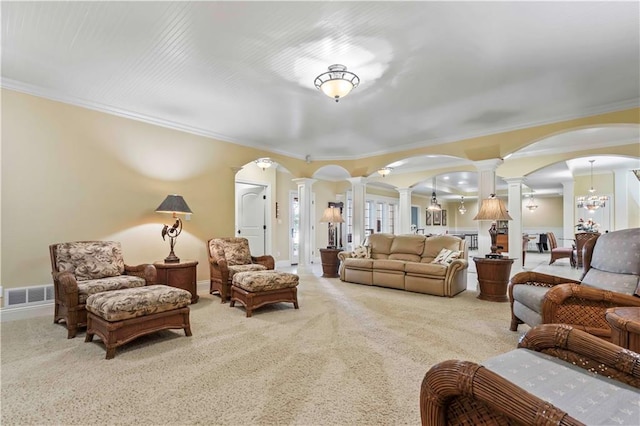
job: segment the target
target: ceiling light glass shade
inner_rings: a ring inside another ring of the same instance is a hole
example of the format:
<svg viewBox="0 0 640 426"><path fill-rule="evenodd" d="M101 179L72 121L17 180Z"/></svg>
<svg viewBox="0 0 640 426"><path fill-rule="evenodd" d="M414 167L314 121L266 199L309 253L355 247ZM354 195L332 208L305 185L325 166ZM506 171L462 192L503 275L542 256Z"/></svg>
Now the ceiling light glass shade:
<svg viewBox="0 0 640 426"><path fill-rule="evenodd" d="M383 177L384 177L390 174L393 169L389 167L382 167L384 168L380 168L377 172Z"/></svg>
<svg viewBox="0 0 640 426"><path fill-rule="evenodd" d="M359 77L355 74L347 70L346 66L338 64L335 64L328 67L329 71L317 76L314 82L315 87L320 90L328 96L332 98L337 102L342 98L348 95L353 89L359 85L360 81Z"/></svg>
<svg viewBox="0 0 640 426"><path fill-rule="evenodd" d="M591 164L590 180L591 184L588 192L594 195L589 195L581 196L577 197L577 208L584 208L589 211L594 211L602 207L606 207L606 201L609 200L608 196L598 196L594 194L595 190L593 186L593 164L595 160L588 160Z"/></svg>
<svg viewBox="0 0 640 426"><path fill-rule="evenodd" d="M272 166L273 162L274 161L268 158L261 158L257 160L255 160L256 165L262 169L263 171Z"/></svg>
<svg viewBox="0 0 640 426"><path fill-rule="evenodd" d="M427 206L427 210L436 211L442 210L442 208L438 201L436 197L436 193L432 191L432 195L430 203L428 207Z"/></svg>
<svg viewBox="0 0 640 426"><path fill-rule="evenodd" d="M538 207L534 200L533 195L530 195L530 197L526 207L529 211L533 211L537 209Z"/></svg>
<svg viewBox="0 0 640 426"><path fill-rule="evenodd" d="M458 208L458 212L462 215L464 215L465 214L467 210L464 204L464 197L461 197L461 199L460 204Z"/></svg>

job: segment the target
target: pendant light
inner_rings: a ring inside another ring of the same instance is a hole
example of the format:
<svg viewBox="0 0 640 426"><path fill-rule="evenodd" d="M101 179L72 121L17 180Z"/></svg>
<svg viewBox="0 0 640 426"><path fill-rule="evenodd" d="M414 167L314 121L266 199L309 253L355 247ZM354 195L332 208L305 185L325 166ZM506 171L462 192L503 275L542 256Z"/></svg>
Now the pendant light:
<svg viewBox="0 0 640 426"><path fill-rule="evenodd" d="M458 208L458 212L462 215L464 215L465 214L467 210L464 204L464 198L462 195L461 199L460 204Z"/></svg>

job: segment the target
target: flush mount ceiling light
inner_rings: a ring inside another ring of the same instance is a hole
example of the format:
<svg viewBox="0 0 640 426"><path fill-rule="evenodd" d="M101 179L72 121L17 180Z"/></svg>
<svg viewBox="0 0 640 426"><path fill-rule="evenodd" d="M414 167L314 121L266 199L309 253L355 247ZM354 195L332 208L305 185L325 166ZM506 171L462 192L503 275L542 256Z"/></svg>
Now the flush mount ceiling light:
<svg viewBox="0 0 640 426"><path fill-rule="evenodd" d="M460 206L459 204L458 210L461 215L463 215L465 214L467 210L464 204L464 197L461 197Z"/></svg>
<svg viewBox="0 0 640 426"><path fill-rule="evenodd" d="M393 169L389 167L384 167L377 170L378 174L382 176L383 178L388 175L390 174Z"/></svg>
<svg viewBox="0 0 640 426"><path fill-rule="evenodd" d="M599 196L595 195L595 190L593 186L593 164L595 160L588 160L591 164L591 170L590 175L591 183L589 191L590 195L581 196L577 197L577 208L584 208L589 211L594 211L600 208L606 206L606 202L609 198L606 196Z"/></svg>
<svg viewBox="0 0 640 426"><path fill-rule="evenodd" d="M267 158L260 158L254 161L258 167L260 167L263 171L272 166L274 162L271 159Z"/></svg>
<svg viewBox="0 0 640 426"><path fill-rule="evenodd" d="M346 66L338 64L335 64L328 67L328 71L318 76L314 81L314 86L320 90L328 96L332 98L337 102L342 98L348 95L351 91L353 89L359 85L360 81L359 77L355 74L347 70Z"/></svg>

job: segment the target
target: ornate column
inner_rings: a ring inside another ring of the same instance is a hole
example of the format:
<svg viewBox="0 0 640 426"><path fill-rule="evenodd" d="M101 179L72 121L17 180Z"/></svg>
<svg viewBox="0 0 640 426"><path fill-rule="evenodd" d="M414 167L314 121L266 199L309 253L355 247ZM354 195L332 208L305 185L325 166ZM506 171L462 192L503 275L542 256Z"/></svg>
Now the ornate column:
<svg viewBox="0 0 640 426"><path fill-rule="evenodd" d="M514 177L505 179L508 184L508 203L507 207L509 214L513 220L509 222L509 234L508 238L509 250L509 257L518 259L512 264L511 274L513 275L523 270L522 264L523 248L522 204L522 184L526 179L523 177Z"/></svg>
<svg viewBox="0 0 640 426"><path fill-rule="evenodd" d="M346 179L352 184L352 203L353 207L352 216L353 233L352 238L352 247L359 245L364 241L365 235L365 223L364 225L366 200L365 201L366 191L366 185L367 179L364 177L355 177Z"/></svg>
<svg viewBox="0 0 640 426"><path fill-rule="evenodd" d="M501 158L485 160L475 162L474 164L478 171L478 212L480 208L483 200L496 193L495 184L496 169L504 162ZM491 226L491 221L477 221L478 225L478 255L482 256L491 252L491 239L488 231ZM477 210L473 215L477 214Z"/></svg>
<svg viewBox="0 0 640 426"><path fill-rule="evenodd" d="M398 225L397 230L397 234L409 234L411 231L411 198L412 188L395 188L399 193Z"/></svg>
<svg viewBox="0 0 640 426"><path fill-rule="evenodd" d="M312 185L317 180L308 178L292 179L298 185L299 211L299 247L298 272L311 272L312 234L314 228L311 221L313 208L312 199Z"/></svg>

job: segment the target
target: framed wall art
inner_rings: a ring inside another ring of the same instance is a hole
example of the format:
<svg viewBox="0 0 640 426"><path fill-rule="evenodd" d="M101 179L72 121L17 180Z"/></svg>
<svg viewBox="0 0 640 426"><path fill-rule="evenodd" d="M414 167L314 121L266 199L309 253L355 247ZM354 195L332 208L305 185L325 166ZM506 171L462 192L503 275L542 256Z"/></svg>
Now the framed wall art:
<svg viewBox="0 0 640 426"><path fill-rule="evenodd" d="M433 225L436 226L440 226L441 224L442 211L436 210L432 212Z"/></svg>
<svg viewBox="0 0 640 426"><path fill-rule="evenodd" d="M427 210L426 213L426 226L431 226L432 224L432 216L431 211Z"/></svg>
<svg viewBox="0 0 640 426"><path fill-rule="evenodd" d="M442 226L447 226L447 212L446 210L442 210Z"/></svg>

